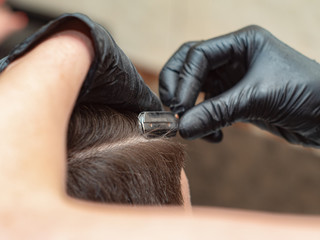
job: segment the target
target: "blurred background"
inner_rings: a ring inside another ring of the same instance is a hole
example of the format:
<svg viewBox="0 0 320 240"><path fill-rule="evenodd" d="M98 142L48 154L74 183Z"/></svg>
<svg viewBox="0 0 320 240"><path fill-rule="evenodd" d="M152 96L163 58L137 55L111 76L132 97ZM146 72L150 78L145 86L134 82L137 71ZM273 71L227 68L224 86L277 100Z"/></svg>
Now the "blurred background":
<svg viewBox="0 0 320 240"><path fill-rule="evenodd" d="M158 75L165 62L181 44L187 41L206 39L233 31L251 24L257 24L269 30L281 40L311 58L320 61L320 0L241 0L126 0L8 0L5 5L14 11L24 11L28 17L27 27L5 38L0 45L0 55L4 56L18 43L52 18L66 12L83 12L107 28L124 51L135 64L149 86L158 93ZM223 143L211 144L202 140L188 141L176 139L185 144L189 156L186 162L186 171L190 182L192 202L194 205L213 206L291 213L320 214L320 154L318 150L289 145L280 139L249 125L237 124L225 129Z"/></svg>

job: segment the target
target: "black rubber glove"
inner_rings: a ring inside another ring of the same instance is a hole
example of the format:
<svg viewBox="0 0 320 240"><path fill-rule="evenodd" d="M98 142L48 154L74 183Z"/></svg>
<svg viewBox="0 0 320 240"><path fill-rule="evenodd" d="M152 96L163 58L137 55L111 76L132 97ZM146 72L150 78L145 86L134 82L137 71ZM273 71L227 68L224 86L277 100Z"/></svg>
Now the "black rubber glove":
<svg viewBox="0 0 320 240"><path fill-rule="evenodd" d="M160 110L162 109L160 100L154 94L146 85L134 66L129 59L117 45L109 33L103 27L89 19L87 16L80 14L65 14L50 22L20 44L5 58L0 63L0 70L2 71L9 64L17 58L21 56L45 39L57 32L70 29L81 31L89 36L93 42L95 57L84 82L77 100L78 103L87 102L105 104L118 109L124 109L136 112L148 110Z"/></svg>
<svg viewBox="0 0 320 240"><path fill-rule="evenodd" d="M183 138L192 139L205 136L212 141L219 141L222 137L220 129L237 121L250 122L264 129L281 136L290 142L310 146L320 146L320 64L302 55L280 41L267 31L257 26L250 26L238 31L205 41L186 43L174 54L164 67L160 75L160 97L164 104L170 106L173 111L182 115L180 122L180 133ZM206 100L198 105L194 106L197 97L200 91L204 91Z"/></svg>

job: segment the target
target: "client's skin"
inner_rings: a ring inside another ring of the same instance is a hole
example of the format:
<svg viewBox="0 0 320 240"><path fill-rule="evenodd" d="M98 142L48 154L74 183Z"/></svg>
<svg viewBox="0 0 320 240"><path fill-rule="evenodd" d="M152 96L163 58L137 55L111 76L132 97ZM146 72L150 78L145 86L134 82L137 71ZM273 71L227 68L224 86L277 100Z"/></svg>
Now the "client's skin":
<svg viewBox="0 0 320 240"><path fill-rule="evenodd" d="M89 68L93 55L90 41L83 35L73 31L69 31L58 34L43 42L8 67L0 76L0 107L1 111L0 126L1 137L0 142L0 182L2 191L0 201L0 239L7 239L162 239L238 239L242 237L248 239L316 239L319 235L320 218L316 217L271 214L207 208L194 208L192 213L173 207L129 207L88 203L70 198L66 195L65 186L66 137L68 122L79 90Z"/></svg>

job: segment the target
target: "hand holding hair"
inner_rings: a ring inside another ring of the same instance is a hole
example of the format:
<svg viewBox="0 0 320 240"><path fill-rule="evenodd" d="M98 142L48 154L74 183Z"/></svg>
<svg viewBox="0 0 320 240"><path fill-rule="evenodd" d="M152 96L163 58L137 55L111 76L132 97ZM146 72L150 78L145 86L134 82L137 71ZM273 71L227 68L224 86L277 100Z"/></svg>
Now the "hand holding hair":
<svg viewBox="0 0 320 240"><path fill-rule="evenodd" d="M316 62L299 53L276 38L263 28L256 26L249 26L238 31L219 37L204 41L186 43L171 57L162 70L160 77L160 96L163 103L171 107L173 111L182 115L180 122L180 133L184 138L191 139L204 137L212 141L220 141L222 137L221 128L240 121L252 123L262 128L278 135L292 143L320 147L320 65ZM194 105L198 95L202 90L205 94L205 101L195 106Z"/></svg>
<svg viewBox="0 0 320 240"><path fill-rule="evenodd" d="M80 31L88 35L93 43L95 56L80 92L77 102L95 103L104 104L117 109L124 109L136 112L151 110L161 110L161 105L160 101L152 91L147 86L128 57L123 52L118 46L108 31L98 24L89 19L87 16L80 14L65 14L50 22L20 44L5 58L0 61L0 70L3 71L10 63L30 50L40 42L44 40L51 35L60 31L71 29Z"/></svg>

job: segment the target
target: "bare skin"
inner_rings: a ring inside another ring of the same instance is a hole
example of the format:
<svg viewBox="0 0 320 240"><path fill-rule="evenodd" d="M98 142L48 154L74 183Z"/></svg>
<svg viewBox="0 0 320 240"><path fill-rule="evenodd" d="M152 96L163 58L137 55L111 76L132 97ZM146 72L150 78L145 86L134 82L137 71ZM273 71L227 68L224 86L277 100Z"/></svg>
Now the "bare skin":
<svg viewBox="0 0 320 240"><path fill-rule="evenodd" d="M65 31L45 41L9 66L0 76L0 107L1 111L0 126L1 137L0 142L0 182L2 191L0 201L0 239L55 239L59 238L74 239L219 239L238 239L242 236L248 239L314 239L320 236L320 217L269 214L209 208L193 208L192 212L180 208L158 207L132 207L89 203L69 198L65 192L66 131L69 118L78 93L93 58L93 51L89 39L84 35L75 31Z"/></svg>

